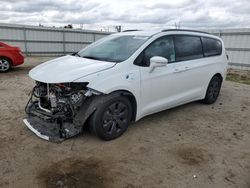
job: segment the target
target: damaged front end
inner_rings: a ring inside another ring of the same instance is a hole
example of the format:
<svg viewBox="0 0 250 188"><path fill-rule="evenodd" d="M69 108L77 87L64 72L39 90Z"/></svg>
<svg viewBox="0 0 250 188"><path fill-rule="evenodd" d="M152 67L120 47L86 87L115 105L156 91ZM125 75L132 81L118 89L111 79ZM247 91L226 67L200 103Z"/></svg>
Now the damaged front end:
<svg viewBox="0 0 250 188"><path fill-rule="evenodd" d="M87 87L87 83L73 83L53 84L49 84L40 82L36 82L36 84L32 91L31 96L26 106L25 110L27 114L27 118L23 120L27 127L31 130L38 136L46 140L53 141L61 141L65 139L76 135L80 133L86 120L94 110L94 107L90 107L92 95L99 95L102 94Z"/></svg>

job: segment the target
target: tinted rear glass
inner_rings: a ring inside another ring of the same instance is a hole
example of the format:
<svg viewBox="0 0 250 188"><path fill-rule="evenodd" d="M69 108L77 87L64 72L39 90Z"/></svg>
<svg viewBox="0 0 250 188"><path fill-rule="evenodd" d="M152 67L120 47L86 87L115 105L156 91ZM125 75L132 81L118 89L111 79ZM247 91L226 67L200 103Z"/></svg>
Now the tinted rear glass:
<svg viewBox="0 0 250 188"><path fill-rule="evenodd" d="M202 45L201 42L200 37L192 36L184 36L182 35L178 36L179 35L175 36L175 43L176 57L176 61L180 61L187 60L195 59L203 57Z"/></svg>
<svg viewBox="0 0 250 188"><path fill-rule="evenodd" d="M215 39L210 38L202 37L202 41L203 45L204 54L206 57L209 56L220 55L222 51L222 45L220 41Z"/></svg>

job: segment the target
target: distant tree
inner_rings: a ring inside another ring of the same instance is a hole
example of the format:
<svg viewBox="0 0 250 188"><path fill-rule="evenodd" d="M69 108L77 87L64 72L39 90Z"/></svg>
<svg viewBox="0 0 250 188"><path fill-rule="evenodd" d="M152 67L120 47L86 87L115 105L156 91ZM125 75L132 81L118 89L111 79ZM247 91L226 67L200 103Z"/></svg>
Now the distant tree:
<svg viewBox="0 0 250 188"><path fill-rule="evenodd" d="M63 27L66 28L73 29L73 25L71 24L69 24Z"/></svg>

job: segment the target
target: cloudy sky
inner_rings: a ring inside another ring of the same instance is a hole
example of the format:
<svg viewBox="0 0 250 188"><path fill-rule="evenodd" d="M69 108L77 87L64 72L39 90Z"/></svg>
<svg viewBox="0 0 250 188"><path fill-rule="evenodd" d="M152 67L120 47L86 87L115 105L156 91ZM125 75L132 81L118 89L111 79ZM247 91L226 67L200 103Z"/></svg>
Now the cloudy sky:
<svg viewBox="0 0 250 188"><path fill-rule="evenodd" d="M0 23L13 23L33 25L41 24L47 26L62 26L68 24L73 24L74 27L80 27L80 23L83 28L95 28L112 29L112 25L122 25L124 29L132 29L136 28L141 29L154 29L174 27L175 23L179 24L183 28L225 28L246 27L250 27L250 0L164 0L80 0L8 0L0 0Z"/></svg>

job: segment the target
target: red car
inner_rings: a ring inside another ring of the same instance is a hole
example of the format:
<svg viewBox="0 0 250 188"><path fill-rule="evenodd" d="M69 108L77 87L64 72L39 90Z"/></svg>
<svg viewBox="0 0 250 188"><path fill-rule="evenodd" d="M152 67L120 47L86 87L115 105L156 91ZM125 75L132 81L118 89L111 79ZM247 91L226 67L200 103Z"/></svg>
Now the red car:
<svg viewBox="0 0 250 188"><path fill-rule="evenodd" d="M20 49L20 48L7 45L7 44L0 42L0 72L7 72L11 68L15 66L20 65L24 63L24 57Z"/></svg>

